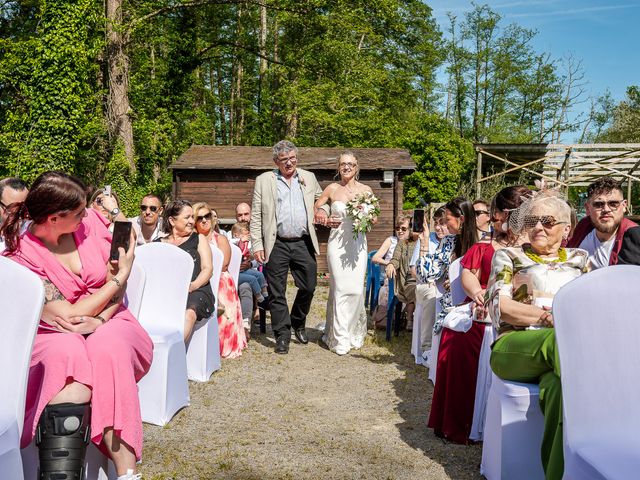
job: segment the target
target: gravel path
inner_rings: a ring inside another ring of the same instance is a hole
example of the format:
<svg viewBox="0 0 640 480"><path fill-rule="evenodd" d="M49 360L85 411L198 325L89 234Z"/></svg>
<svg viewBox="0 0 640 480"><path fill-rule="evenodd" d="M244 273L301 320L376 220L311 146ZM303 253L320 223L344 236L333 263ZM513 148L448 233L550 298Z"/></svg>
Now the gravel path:
<svg viewBox="0 0 640 480"><path fill-rule="evenodd" d="M239 359L223 361L222 370L214 374L208 383L190 383L191 407L181 410L165 428L145 424L145 448L141 470L146 480L221 479L479 479L480 446L462 446L445 443L426 428L428 408L432 392L425 367L415 365L410 354L410 333L403 333L389 344L385 342L383 333L370 334L363 349L342 357L335 355L319 344L328 288L318 287L308 322L310 342L306 347L292 340L289 355L273 354L273 338L269 328L266 336L257 334L257 326L248 348Z"/></svg>

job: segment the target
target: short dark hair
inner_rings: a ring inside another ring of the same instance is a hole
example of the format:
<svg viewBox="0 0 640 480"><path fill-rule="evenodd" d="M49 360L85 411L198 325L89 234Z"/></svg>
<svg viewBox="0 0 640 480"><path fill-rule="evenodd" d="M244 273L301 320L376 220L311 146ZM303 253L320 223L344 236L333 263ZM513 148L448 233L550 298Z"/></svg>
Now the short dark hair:
<svg viewBox="0 0 640 480"><path fill-rule="evenodd" d="M474 206L478 204L483 204L487 206L491 205L485 200L481 198L477 198L479 199L474 200L472 204Z"/></svg>
<svg viewBox="0 0 640 480"><path fill-rule="evenodd" d="M161 206L163 202L162 202L161 198L158 195L151 193L148 194L144 195L141 200L145 199L146 198L153 198L157 199Z"/></svg>
<svg viewBox="0 0 640 480"><path fill-rule="evenodd" d="M14 190L21 191L25 190L28 188L26 183L22 179L15 177L8 177L0 180L0 198L2 197L3 191L6 187L8 187Z"/></svg>
<svg viewBox="0 0 640 480"><path fill-rule="evenodd" d="M622 187L622 182L616 180L609 176L599 178L593 182L588 186L587 193L587 198L590 199L602 194L607 194L615 190L617 190L624 194Z"/></svg>

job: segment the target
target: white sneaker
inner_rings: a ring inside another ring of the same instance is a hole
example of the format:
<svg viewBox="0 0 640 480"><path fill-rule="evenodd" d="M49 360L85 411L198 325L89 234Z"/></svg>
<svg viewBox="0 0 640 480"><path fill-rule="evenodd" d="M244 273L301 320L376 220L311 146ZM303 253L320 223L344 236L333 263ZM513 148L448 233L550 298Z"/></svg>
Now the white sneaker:
<svg viewBox="0 0 640 480"><path fill-rule="evenodd" d="M142 480L142 475L140 474L133 474L134 470L132 469L128 469L125 475L122 475L118 477L117 476L117 480Z"/></svg>

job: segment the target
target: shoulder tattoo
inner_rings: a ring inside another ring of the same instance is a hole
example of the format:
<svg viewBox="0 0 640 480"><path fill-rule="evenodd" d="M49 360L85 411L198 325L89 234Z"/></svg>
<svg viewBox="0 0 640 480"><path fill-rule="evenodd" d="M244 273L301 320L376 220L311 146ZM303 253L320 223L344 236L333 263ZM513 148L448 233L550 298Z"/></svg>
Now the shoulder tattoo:
<svg viewBox="0 0 640 480"><path fill-rule="evenodd" d="M66 300L59 290L51 281L47 279L43 279L43 281L45 292L45 299L44 303L46 304L53 301L62 300Z"/></svg>

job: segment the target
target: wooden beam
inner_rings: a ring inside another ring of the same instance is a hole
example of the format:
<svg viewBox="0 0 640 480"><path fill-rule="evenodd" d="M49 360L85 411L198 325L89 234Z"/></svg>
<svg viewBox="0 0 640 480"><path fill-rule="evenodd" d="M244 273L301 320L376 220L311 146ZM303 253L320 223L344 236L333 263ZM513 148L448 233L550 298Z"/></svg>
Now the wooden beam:
<svg viewBox="0 0 640 480"><path fill-rule="evenodd" d="M516 168L511 170L523 170L545 179L554 183L557 183L563 186L568 186L566 183L554 178L524 167L508 160L495 155L487 151L483 151L483 154L501 161L514 166L518 168ZM484 178L482 181L486 181L488 179L496 176L502 174L501 173Z"/></svg>
<svg viewBox="0 0 640 480"><path fill-rule="evenodd" d="M603 159L599 161L595 161L582 159L584 164L596 165L587 171L585 168L585 172L571 179L571 183L581 180L581 179L592 175L599 169L603 169L625 177L640 181L640 179L632 176L623 172L609 167L609 165L614 165L623 161L627 159L623 157L619 158L613 158L615 159L607 164L601 163L605 160L610 160L611 158Z"/></svg>

